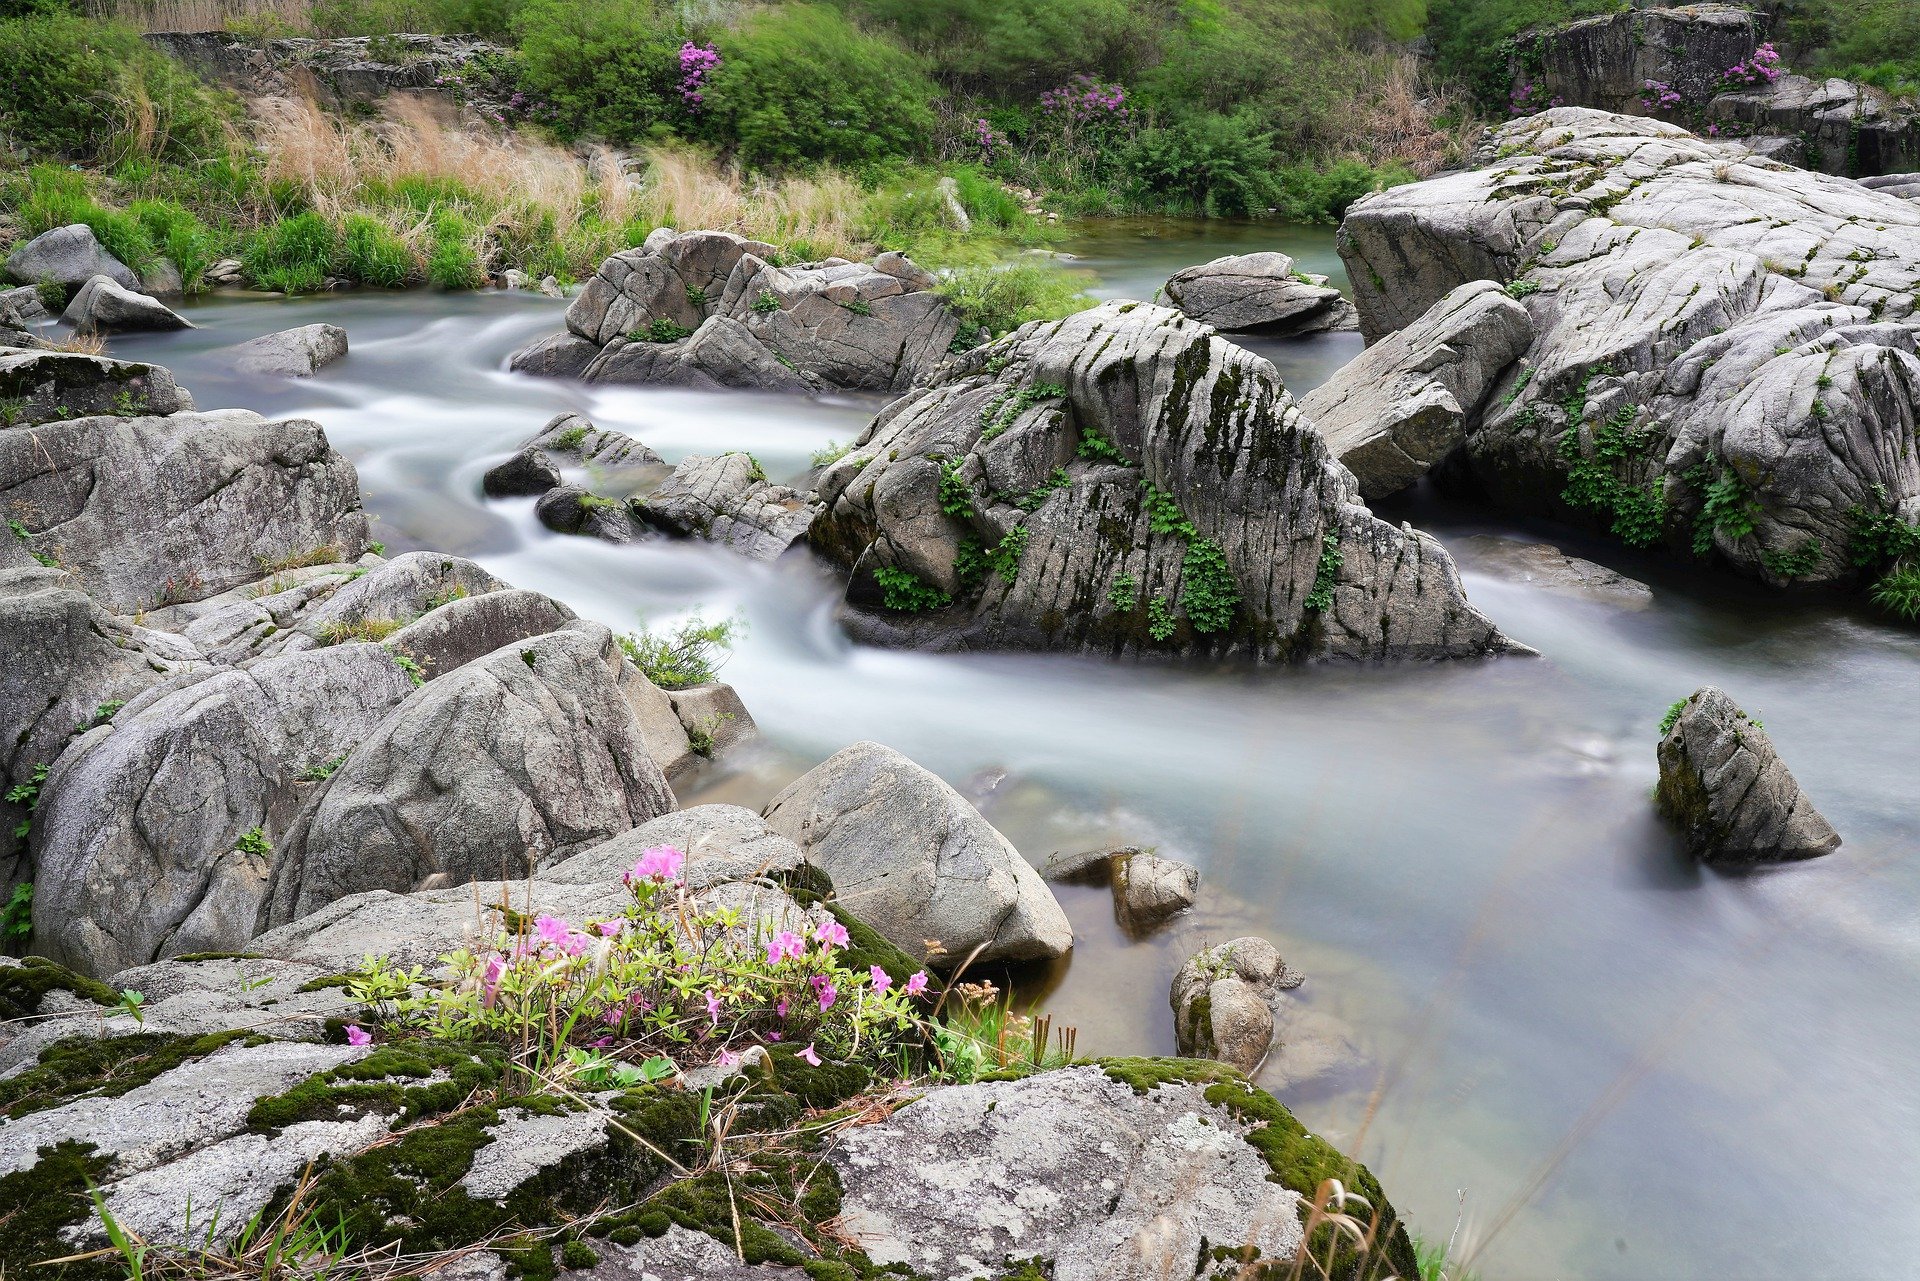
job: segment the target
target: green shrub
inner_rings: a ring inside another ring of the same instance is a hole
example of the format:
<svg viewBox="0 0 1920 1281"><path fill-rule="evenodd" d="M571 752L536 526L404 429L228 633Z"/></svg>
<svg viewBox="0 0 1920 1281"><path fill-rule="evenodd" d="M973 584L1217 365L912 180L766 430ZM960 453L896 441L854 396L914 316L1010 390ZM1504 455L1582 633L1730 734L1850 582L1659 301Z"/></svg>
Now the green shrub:
<svg viewBox="0 0 1920 1281"><path fill-rule="evenodd" d="M416 280L420 273L414 253L400 237L378 221L364 214L352 214L345 218L341 236L340 264L343 274L364 284L387 288L399 288Z"/></svg>
<svg viewBox="0 0 1920 1281"><path fill-rule="evenodd" d="M185 67L150 47L131 29L60 13L41 13L0 22L0 130L29 152L80 162L110 165L128 157L143 156L188 160L223 148L226 100L205 87Z"/></svg>
<svg viewBox="0 0 1920 1281"><path fill-rule="evenodd" d="M1210 217L1235 217L1261 214L1278 202L1281 188L1274 175L1273 136L1247 114L1221 115L1194 115L1171 127L1148 129L1136 139L1124 162L1133 181L1152 193Z"/></svg>
<svg viewBox="0 0 1920 1281"><path fill-rule="evenodd" d="M962 323L963 331L985 329L997 336L1030 321L1056 319L1090 308L1096 301L1083 291L1084 278L1047 261L1028 260L990 266L963 267L950 272L936 285L936 292L946 299Z"/></svg>
<svg viewBox="0 0 1920 1281"><path fill-rule="evenodd" d="M244 273L257 287L292 294L311 292L321 289L332 270L338 253L338 242L333 226L317 212L308 211L263 228L248 243L242 256Z"/></svg>
<svg viewBox="0 0 1920 1281"><path fill-rule="evenodd" d="M1306 165L1287 166L1279 172L1279 192L1275 205L1277 215L1287 221L1337 223L1344 217L1350 206L1364 196L1377 190L1413 181L1416 175L1404 166L1392 165L1378 170L1353 160L1341 160L1323 168Z"/></svg>
<svg viewBox="0 0 1920 1281"><path fill-rule="evenodd" d="M1906 621L1920 621L1920 564L1898 563L1873 584L1870 598L1881 608Z"/></svg>
<svg viewBox="0 0 1920 1281"><path fill-rule="evenodd" d="M819 160L854 166L922 154L929 150L935 122L929 104L938 94L915 57L888 40L864 34L833 9L813 4L791 4L754 13L733 35L717 40L722 62L709 76L705 90L704 128L749 166L779 166Z"/></svg>
<svg viewBox="0 0 1920 1281"><path fill-rule="evenodd" d="M683 36L670 7L647 0L608 0L604 3L578 4L571 0L530 0L515 22L521 45L514 70L523 91L551 107L556 131L567 137L596 136L621 145L642 141L687 117L679 92L678 52Z"/></svg>
<svg viewBox="0 0 1920 1281"><path fill-rule="evenodd" d="M709 622L697 615L669 630L629 633L616 638L624 652L655 686L669 690L678 690L712 682L743 627L740 622L732 618Z"/></svg>
<svg viewBox="0 0 1920 1281"><path fill-rule="evenodd" d="M142 228L160 254L172 261L179 270L186 292L198 292L202 287L205 270L221 255L221 238L188 209L171 200L139 200L129 205L127 212Z"/></svg>
<svg viewBox="0 0 1920 1281"><path fill-rule="evenodd" d="M88 225L106 250L139 272L149 266L158 254L154 238L138 218L126 212L109 210L91 198L88 175L60 166L43 164L32 166L26 173L26 191L18 210L24 233L32 237L54 228L74 224Z"/></svg>
<svg viewBox="0 0 1920 1281"><path fill-rule="evenodd" d="M427 278L436 286L449 290L467 290L479 288L485 281L485 274L474 250L479 231L469 218L457 211L443 210L434 215L431 223L432 247L426 267Z"/></svg>

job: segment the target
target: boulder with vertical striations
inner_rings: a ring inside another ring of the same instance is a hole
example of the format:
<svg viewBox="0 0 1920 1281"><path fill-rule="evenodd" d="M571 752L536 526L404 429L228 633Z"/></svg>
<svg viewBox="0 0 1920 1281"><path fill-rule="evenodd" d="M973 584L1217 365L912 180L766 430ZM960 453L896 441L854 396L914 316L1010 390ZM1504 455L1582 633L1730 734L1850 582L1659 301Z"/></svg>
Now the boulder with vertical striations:
<svg viewBox="0 0 1920 1281"><path fill-rule="evenodd" d="M1658 747L1660 776L1655 798L1662 813L1682 829L1690 853L1705 862L1733 865L1798 861L1830 853L1842 840L1810 801L1776 751L1764 729L1716 687L1704 687L1676 706Z"/></svg>

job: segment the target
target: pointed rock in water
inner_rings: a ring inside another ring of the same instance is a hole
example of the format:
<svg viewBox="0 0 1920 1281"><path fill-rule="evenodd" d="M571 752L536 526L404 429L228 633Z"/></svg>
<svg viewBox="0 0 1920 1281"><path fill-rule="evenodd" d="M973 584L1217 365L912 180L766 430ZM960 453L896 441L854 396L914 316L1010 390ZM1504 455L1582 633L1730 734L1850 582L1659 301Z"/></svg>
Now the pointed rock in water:
<svg viewBox="0 0 1920 1281"><path fill-rule="evenodd" d="M555 632L511 644L417 689L347 754L303 811L274 864L271 898L262 915L264 925L282 925L351 893L462 885L481 878L522 876L678 807L619 685L625 658L606 627L576 621Z"/></svg>
<svg viewBox="0 0 1920 1281"><path fill-rule="evenodd" d="M1704 687L1677 706L1658 746L1660 776L1655 798L1662 813L1683 829L1689 851L1704 862L1734 865L1796 861L1825 855L1840 846L1842 840L1811 802L1778 755L1764 729L1716 687Z"/></svg>
<svg viewBox="0 0 1920 1281"><path fill-rule="evenodd" d="M1870 571L1851 554L1862 521L1920 518L1920 207L1856 183L1752 158L1744 148L1702 139L1664 122L1564 107L1504 125L1489 140L1484 167L1383 191L1354 205L1339 238L1367 336L1374 340L1410 325L1465 282L1503 280L1531 314L1536 336L1524 362L1499 380L1445 476L1464 480L1502 505L1602 528L1630 544L1707 555L1771 584L1856 581Z"/></svg>
<svg viewBox="0 0 1920 1281"><path fill-rule="evenodd" d="M508 460L488 470L483 477L483 491L489 497L503 497L539 495L562 484L562 472L544 452L533 448L523 448Z"/></svg>
<svg viewBox="0 0 1920 1281"><path fill-rule="evenodd" d="M1379 341L1300 401L1301 412L1322 432L1335 456L1356 476L1362 498L1371 502L1407 488L1463 443L1491 385L1530 346L1534 330L1526 309L1493 281L1475 281L1455 289L1411 325Z"/></svg>
<svg viewBox="0 0 1920 1281"><path fill-rule="evenodd" d="M820 509L817 500L789 487L770 483L751 456L737 452L714 456L692 455L682 460L665 483L635 503L636 514L647 524L672 534L714 542L755 560L772 561L805 538Z"/></svg>
<svg viewBox="0 0 1920 1281"><path fill-rule="evenodd" d="M568 334L543 339L513 356L511 368L538 375L583 377L590 382L638 383L799 391L824 387L899 391L943 360L959 326L950 309L932 290L931 277L897 254L869 266L836 259L782 267L775 247L718 230L677 233L662 227L642 247L610 256L567 310Z"/></svg>
<svg viewBox="0 0 1920 1281"><path fill-rule="evenodd" d="M229 351L234 368L246 373L290 377L307 377L346 356L350 347L345 329L330 324L312 324L262 336L237 345Z"/></svg>
<svg viewBox="0 0 1920 1281"><path fill-rule="evenodd" d="M17 248L6 260L6 273L16 280L29 284L50 283L76 290L95 276L105 276L124 289L137 290L141 284L136 274L101 245L91 228L83 224L72 224L50 230Z"/></svg>
<svg viewBox="0 0 1920 1281"><path fill-rule="evenodd" d="M817 487L828 508L812 528L813 545L852 568L849 624L863 640L938 648L1014 648L1130 654L1241 656L1267 662L1307 658L1452 658L1508 651L1516 647L1468 603L1452 561L1433 538L1374 518L1267 362L1172 309L1112 301L1057 322L1037 322L948 363L935 383L889 404L847 455L821 470Z"/></svg>
<svg viewBox="0 0 1920 1281"><path fill-rule="evenodd" d="M164 331L195 328L192 324L152 297L122 286L108 276L100 275L88 280L68 305L62 318L75 326L77 332L84 334L130 331Z"/></svg>
<svg viewBox="0 0 1920 1281"><path fill-rule="evenodd" d="M1175 273L1162 288L1168 302L1190 317L1229 332L1256 332L1273 338L1357 328L1358 321L1351 303L1322 276L1310 276L1298 271L1292 258L1276 251L1222 257Z"/></svg>
<svg viewBox="0 0 1920 1281"><path fill-rule="evenodd" d="M899 752L869 741L842 750L791 784L768 804L764 814L772 830L798 843L808 862L826 872L847 909L910 955L945 969L959 965L980 948L978 963L1030 960L1063 955L1072 945L1071 927L1049 888L1013 845L946 783Z"/></svg>
<svg viewBox="0 0 1920 1281"><path fill-rule="evenodd" d="M1193 904L1197 895L1200 877L1198 870L1187 863L1162 857L1150 851L1141 851L1116 858L1111 865L1112 889L1117 920L1130 934L1144 934Z"/></svg>

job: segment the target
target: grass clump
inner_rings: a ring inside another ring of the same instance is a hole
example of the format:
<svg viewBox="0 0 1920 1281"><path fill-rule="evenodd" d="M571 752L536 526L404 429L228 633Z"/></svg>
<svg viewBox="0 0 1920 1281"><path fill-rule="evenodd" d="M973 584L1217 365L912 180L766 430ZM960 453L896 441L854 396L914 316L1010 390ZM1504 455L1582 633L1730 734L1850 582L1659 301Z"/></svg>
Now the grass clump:
<svg viewBox="0 0 1920 1281"><path fill-rule="evenodd" d="M669 629L645 629L616 637L627 656L655 686L669 690L684 689L713 682L745 625L737 617L708 621L697 614Z"/></svg>
<svg viewBox="0 0 1920 1281"><path fill-rule="evenodd" d="M248 242L242 256L243 269L250 280L260 288L291 294L316 292L325 287L339 251L339 242L334 227L320 214L309 210L263 229Z"/></svg>
<svg viewBox="0 0 1920 1281"><path fill-rule="evenodd" d="M1094 306L1096 301L1085 292L1086 278L1048 263L1021 261L1003 264L960 267L942 277L935 287L961 321L963 329L1000 335L1031 321L1059 319Z"/></svg>

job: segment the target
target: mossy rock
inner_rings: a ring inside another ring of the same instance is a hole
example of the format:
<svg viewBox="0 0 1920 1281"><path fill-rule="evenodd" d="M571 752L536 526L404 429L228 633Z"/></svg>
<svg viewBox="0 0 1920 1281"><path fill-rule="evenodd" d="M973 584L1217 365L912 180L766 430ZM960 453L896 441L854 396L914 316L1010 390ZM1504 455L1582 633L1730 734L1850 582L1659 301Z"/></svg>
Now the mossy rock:
<svg viewBox="0 0 1920 1281"><path fill-rule="evenodd" d="M69 992L81 998L106 1007L118 1006L120 999L119 994L101 982L81 975L45 957L28 956L17 965L0 966L0 1022L29 1018L38 1013L41 1001L50 992L57 990Z"/></svg>
<svg viewBox="0 0 1920 1281"><path fill-rule="evenodd" d="M245 1035L241 1030L196 1036L170 1033L140 1033L120 1037L76 1036L63 1039L43 1048L36 1065L0 1082L0 1116L13 1119L87 1097L107 1098L122 1095L185 1063L206 1056Z"/></svg>

